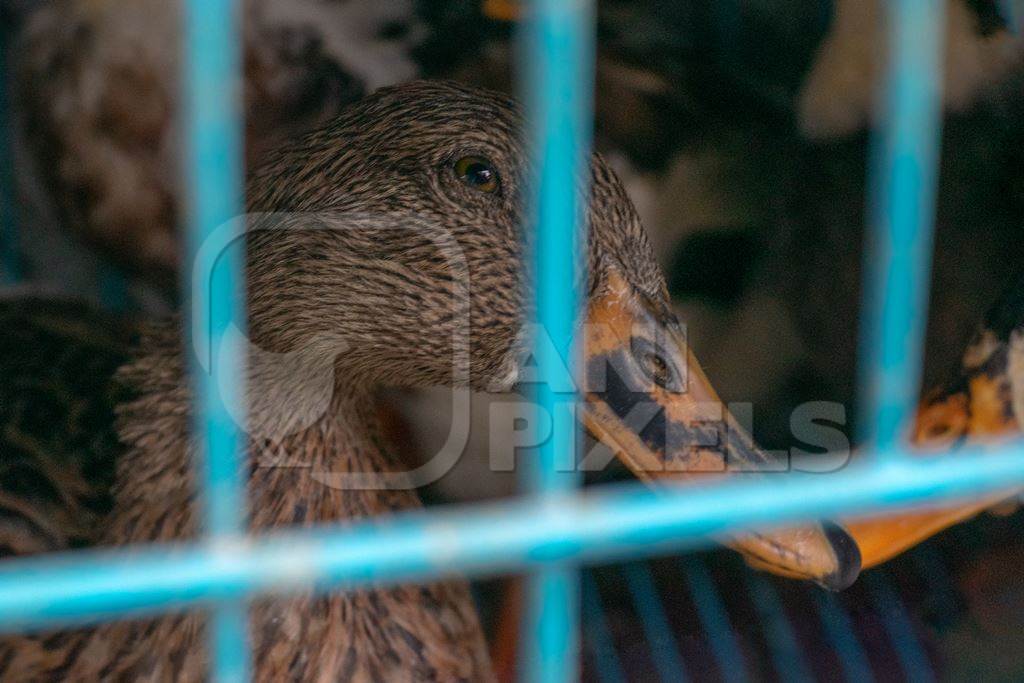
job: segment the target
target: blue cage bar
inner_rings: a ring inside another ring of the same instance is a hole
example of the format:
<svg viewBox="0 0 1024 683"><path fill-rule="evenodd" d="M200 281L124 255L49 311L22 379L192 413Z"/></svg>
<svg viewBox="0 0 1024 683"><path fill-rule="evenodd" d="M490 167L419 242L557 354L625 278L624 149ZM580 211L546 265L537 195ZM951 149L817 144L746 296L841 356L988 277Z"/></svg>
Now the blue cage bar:
<svg viewBox="0 0 1024 683"><path fill-rule="evenodd" d="M202 457L199 465L207 546L213 556L230 555L245 530L246 496L241 477L241 456L245 438L225 402L245 394L245 360L237 346L224 343L231 324L244 330L245 310L244 285L244 254L239 243L214 251L201 248L223 225L244 213L241 88L241 50L238 4L232 0L189 0L184 4L185 51L183 81L186 85L183 112L186 149L186 183L187 265L204 276L209 286L189 287L193 272L186 266L182 289L196 298L188 303L193 324L184 326L190 336L195 332L198 338L184 340L186 350L194 342L202 358L192 357L192 383L196 398L194 416ZM242 681L247 679L248 659L246 610L243 601L228 601L214 606L210 628L210 650L217 681ZM217 387L232 386L232 396L223 396Z"/></svg>
<svg viewBox="0 0 1024 683"><path fill-rule="evenodd" d="M920 389L921 362L927 310L935 200L941 130L941 74L945 3L918 1L892 2L889 43L894 53L880 110L885 126L875 140L872 196L869 200L872 224L865 251L864 321L861 354L860 411L866 445L886 449L899 443L912 419Z"/></svg>
<svg viewBox="0 0 1024 683"><path fill-rule="evenodd" d="M19 247L13 174L13 164L3 162L0 166L0 285L8 285L17 282L20 276ZM13 129L6 123L12 120L9 97L9 89L12 79L7 63L7 52L12 31L8 27L0 25L0 159L7 160L12 159Z"/></svg>
<svg viewBox="0 0 1024 683"><path fill-rule="evenodd" d="M589 122L591 118L591 85L593 0L538 0L533 7L537 14L526 18L525 92L538 164L535 214L537 219L535 252L537 336L546 336L534 345L539 378L533 393L538 410L552 417L552 437L541 442L534 462L523 463L527 489L541 498L544 506L556 495L572 490L580 479L575 467L576 424L572 410L577 395L558 385L566 367L573 367L574 331L580 301L576 275L581 273L580 256L586 237L580 225L587 189L577 193L575 183L565 179L589 180ZM579 621L580 596L579 573L574 564L552 564L527 578L524 633L527 640L519 673L524 681L552 682L578 679ZM552 70L550 64L565 65Z"/></svg>
<svg viewBox="0 0 1024 683"><path fill-rule="evenodd" d="M208 446L203 471L208 538L188 546L152 546L13 560L0 567L0 629L9 630L91 622L203 605L214 610L213 675L217 680L245 680L247 673L244 603L254 595L271 592L350 589L370 582L419 580L458 572L474 576L509 571L536 570L530 597L527 663L523 672L528 680L572 680L577 674L578 564L674 551L735 528L774 526L800 519L964 497L1024 484L1024 446L1018 443L998 449L964 448L954 456L917 460L901 440L916 397L928 278L939 132L938 97L943 1L895 0L890 3L893 51L883 124L875 159L877 210L869 236L879 255L867 270L861 387L873 450L862 462L830 475L794 475L772 483L733 482L655 492L638 483L615 485L586 493L574 492L575 477L559 471L559 445L572 443L570 421L555 421L555 433L530 472L531 494L516 501L406 513L347 526L291 531L253 538L243 538L244 498L237 467L242 441L208 372L229 372L235 396L241 392L243 357L218 347L228 325L244 326L240 254L217 264L207 301L193 302L193 315L209 314L210 366L195 365L199 430ZM539 0L532 6L527 65L529 98L540 138L538 323L545 326L563 360L569 356L577 294L565 288L564 269L573 263L578 201L562 180L578 170L587 147L593 30L591 2ZM241 175L236 6L231 0L188 2L186 67L191 243L194 250L216 226L241 212ZM539 397L543 406L562 400L543 389Z"/></svg>

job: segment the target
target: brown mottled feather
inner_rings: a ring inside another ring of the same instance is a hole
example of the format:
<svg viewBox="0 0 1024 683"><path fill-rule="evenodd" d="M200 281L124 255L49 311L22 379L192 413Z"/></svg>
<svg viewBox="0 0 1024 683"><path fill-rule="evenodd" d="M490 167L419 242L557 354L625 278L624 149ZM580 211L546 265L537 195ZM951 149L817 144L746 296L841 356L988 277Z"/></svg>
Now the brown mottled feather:
<svg viewBox="0 0 1024 683"><path fill-rule="evenodd" d="M420 82L378 91L325 127L286 144L252 174L248 188L250 210L267 212L251 216L246 245L251 348L248 399L250 528L260 530L376 515L419 505L414 490L338 487L340 475L362 471L375 480L403 467L383 437L373 395L378 385L467 384L474 387L507 388L513 383L522 359L527 293L523 256L531 230L524 230L524 190L530 178L518 109L504 97L447 83ZM482 634L465 582L452 580L432 584L258 601L251 614L257 680L450 681L492 679ZM126 449L118 460L113 507L96 542L102 545L196 538L190 402L182 360L180 327L173 321L145 332L138 357L121 368L116 379L134 394L117 408L117 432ZM192 613L141 622L122 622L63 633L0 638L0 678L19 680L195 680L204 671L203 616ZM612 269L658 306L668 305L665 285L632 204L612 171L596 155L592 165L587 255L590 291L601 292ZM500 176L500 192L486 195L460 182L452 168L453 160L468 154L488 157ZM452 354L464 341L470 351L464 363Z"/></svg>
<svg viewBox="0 0 1024 683"><path fill-rule="evenodd" d="M127 360L130 337L128 329L115 319L92 312L77 304L36 299L0 300L0 416L0 558L61 549L95 542L97 520L110 510L115 458L119 448L113 426L113 408L126 395L111 379L115 369Z"/></svg>

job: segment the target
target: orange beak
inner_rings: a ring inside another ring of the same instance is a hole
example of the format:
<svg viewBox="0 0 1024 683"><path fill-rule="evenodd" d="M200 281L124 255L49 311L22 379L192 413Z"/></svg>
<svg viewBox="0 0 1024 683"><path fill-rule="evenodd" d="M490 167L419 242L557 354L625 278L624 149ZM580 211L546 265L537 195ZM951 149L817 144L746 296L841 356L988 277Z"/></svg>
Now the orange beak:
<svg viewBox="0 0 1024 683"><path fill-rule="evenodd" d="M959 443L984 441L990 443L1019 435L1021 430L1012 401L1011 374L1002 369L995 372L988 366L973 373L959 388L952 391L935 391L923 401L916 418L912 441L927 452L949 451ZM1013 495L1016 491L1008 490L956 506L920 509L883 517L853 519L844 524L859 546L865 569L883 563L945 529L973 517Z"/></svg>
<svg viewBox="0 0 1024 683"><path fill-rule="evenodd" d="M688 480L707 481L744 472L746 477L771 465L769 458L751 439L724 407L694 357L689 352L674 314L647 301L614 272L603 293L590 301L584 336L584 391L586 398L583 420L588 430L618 456L640 479L649 482ZM750 564L783 576L811 580L836 591L850 585L860 571L860 559L855 542L837 526L813 523L796 528L737 534L721 541L744 555Z"/></svg>

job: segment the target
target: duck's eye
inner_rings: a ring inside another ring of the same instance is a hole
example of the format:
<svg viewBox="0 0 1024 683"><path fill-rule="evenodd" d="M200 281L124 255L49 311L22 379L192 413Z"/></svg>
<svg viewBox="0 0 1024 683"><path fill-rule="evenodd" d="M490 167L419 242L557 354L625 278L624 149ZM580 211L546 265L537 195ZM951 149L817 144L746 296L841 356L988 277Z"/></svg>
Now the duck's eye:
<svg viewBox="0 0 1024 683"><path fill-rule="evenodd" d="M638 363L641 370L654 385L668 391L675 392L681 391L676 373L671 363L657 345L642 337L634 337L631 343L634 357Z"/></svg>
<svg viewBox="0 0 1024 683"><path fill-rule="evenodd" d="M671 381L671 372L665 359L661 356L655 353L646 353L642 356L642 360L645 370L648 375L655 383L659 387L666 388Z"/></svg>
<svg viewBox="0 0 1024 683"><path fill-rule="evenodd" d="M495 193L499 187L498 175L490 161L484 158L475 156L467 156L458 159L454 165L454 171L460 180L473 188L486 193Z"/></svg>

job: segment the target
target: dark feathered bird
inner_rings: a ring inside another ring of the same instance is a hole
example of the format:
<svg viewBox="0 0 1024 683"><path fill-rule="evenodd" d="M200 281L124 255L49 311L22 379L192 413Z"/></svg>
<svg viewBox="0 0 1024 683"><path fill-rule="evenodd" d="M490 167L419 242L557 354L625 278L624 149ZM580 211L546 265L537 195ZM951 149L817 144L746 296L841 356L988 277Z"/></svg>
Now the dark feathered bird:
<svg viewBox="0 0 1024 683"><path fill-rule="evenodd" d="M987 314L963 355L961 364L949 382L929 392L919 408L912 434L915 444L930 451L947 453L962 444L996 444L1019 438L1024 427L1024 278L1006 292ZM970 518L1017 493L1011 490L997 492L956 506L923 512L852 522L847 525L862 551L865 566L871 566L885 561L950 526Z"/></svg>
<svg viewBox="0 0 1024 683"><path fill-rule="evenodd" d="M103 0L51 0L26 13L10 58L16 75L16 105L25 134L23 147L39 172L48 199L59 208L61 224L135 272L162 283L174 283L178 265L181 198L181 131L177 124L181 98L181 1L145 0L123 3ZM246 0L241 6L247 151L252 159L295 131L308 130L374 89L416 77L418 70L411 53L425 29L415 16L412 0L337 1L301 0ZM26 185L28 176L23 168L18 180Z"/></svg>
<svg viewBox="0 0 1024 683"><path fill-rule="evenodd" d="M512 387L525 360L530 295L523 259L530 232L523 210L530 176L518 109L505 97L450 84L421 82L379 91L328 125L270 152L248 182L249 223L246 245L250 334L248 411L250 528L254 531L382 514L419 505L395 449L382 435L374 398L378 386L456 385L502 390ZM647 237L619 181L597 156L590 167L589 219L586 348L586 424L645 478L693 477L692 470L722 472L725 462L755 465L765 458L726 414L721 425L730 436L717 447L707 411L716 394L687 353ZM463 581L261 601L251 611L257 680L488 680L491 674L478 622ZM150 328L113 382L129 395L116 407L119 442L112 507L89 540L98 545L195 539L192 416L178 324ZM203 677L202 615L188 614L64 633L0 638L0 677L11 680L140 678L193 680ZM727 539L756 564L836 588L849 584L860 561L849 538L837 530L810 526ZM5 379L33 373L38 346L15 349L3 358ZM637 406L654 406L653 420L638 422ZM90 394L94 384L84 384L74 398Z"/></svg>
<svg viewBox="0 0 1024 683"><path fill-rule="evenodd" d="M3 380L0 384L0 448L0 557L57 550L89 543L94 539L98 521L110 510L114 465L118 447L114 421L114 407L127 396L110 380L117 368L128 359L131 337L129 328L118 320L75 305L36 299L10 299L0 303L0 363Z"/></svg>

